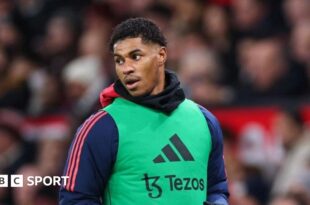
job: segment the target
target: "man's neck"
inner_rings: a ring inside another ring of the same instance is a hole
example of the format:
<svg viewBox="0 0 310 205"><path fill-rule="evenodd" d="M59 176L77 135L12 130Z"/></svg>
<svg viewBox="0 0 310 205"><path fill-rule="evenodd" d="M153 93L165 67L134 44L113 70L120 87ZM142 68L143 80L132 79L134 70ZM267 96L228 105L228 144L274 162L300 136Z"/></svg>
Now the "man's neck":
<svg viewBox="0 0 310 205"><path fill-rule="evenodd" d="M151 95L156 95L160 93L164 90L166 82L164 81L166 80L165 75L165 69L163 68L159 70L159 72L160 78L159 78L157 86L154 88L150 94Z"/></svg>

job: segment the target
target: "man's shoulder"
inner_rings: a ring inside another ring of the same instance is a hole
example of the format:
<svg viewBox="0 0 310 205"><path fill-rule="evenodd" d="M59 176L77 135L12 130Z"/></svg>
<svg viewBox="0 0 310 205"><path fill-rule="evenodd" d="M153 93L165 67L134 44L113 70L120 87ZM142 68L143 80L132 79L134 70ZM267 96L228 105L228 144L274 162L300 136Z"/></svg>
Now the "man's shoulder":
<svg viewBox="0 0 310 205"><path fill-rule="evenodd" d="M209 110L203 106L196 103L201 113L202 113L206 120L209 126L214 127L218 129L219 127L219 122L215 115Z"/></svg>
<svg viewBox="0 0 310 205"><path fill-rule="evenodd" d="M87 134L87 141L90 140L94 140L92 139L100 137L104 134L105 135L109 133L114 133L117 128L113 119L109 114L109 113L104 110L98 110L98 111L89 116L80 126L78 129L78 133L83 134L83 135Z"/></svg>
<svg viewBox="0 0 310 205"><path fill-rule="evenodd" d="M192 104L193 104L199 108L200 112L202 112L202 114L203 114L207 121L211 121L213 123L218 123L218 121L214 114L212 114L212 112L203 106L195 102L190 99L185 98L187 99L184 100Z"/></svg>
<svg viewBox="0 0 310 205"><path fill-rule="evenodd" d="M84 125L88 125L89 126L90 124L94 125L99 123L108 119L109 117L108 113L104 110L100 109L93 113L84 120L84 122L82 122L81 127L86 126Z"/></svg>

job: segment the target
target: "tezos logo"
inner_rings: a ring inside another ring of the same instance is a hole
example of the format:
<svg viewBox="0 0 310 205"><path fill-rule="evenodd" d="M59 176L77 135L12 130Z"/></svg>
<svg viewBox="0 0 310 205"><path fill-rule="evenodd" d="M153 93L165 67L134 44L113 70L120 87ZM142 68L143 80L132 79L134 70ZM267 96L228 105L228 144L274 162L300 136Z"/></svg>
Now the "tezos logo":
<svg viewBox="0 0 310 205"><path fill-rule="evenodd" d="M167 183L170 191L181 191L185 190L186 191L195 190L199 190L203 191L205 187L204 179L200 178L201 179L195 178L185 177L181 178L176 176L177 175L166 175L164 176L165 182L163 183ZM145 183L146 190L148 191L148 196L151 198L158 198L162 196L163 191L162 186L157 182L160 178L160 176L148 176L148 174L144 174L144 177L141 179L146 182Z"/></svg>

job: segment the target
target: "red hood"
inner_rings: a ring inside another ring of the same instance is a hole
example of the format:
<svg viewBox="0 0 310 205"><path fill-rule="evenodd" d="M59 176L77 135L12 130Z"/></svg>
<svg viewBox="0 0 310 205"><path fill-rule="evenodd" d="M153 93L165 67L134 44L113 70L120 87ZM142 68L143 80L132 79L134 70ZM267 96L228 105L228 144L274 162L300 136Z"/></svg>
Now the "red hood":
<svg viewBox="0 0 310 205"><path fill-rule="evenodd" d="M120 96L115 90L114 87L114 83L112 84L108 87L103 90L100 94L100 102L103 107L105 107L112 103L114 99Z"/></svg>

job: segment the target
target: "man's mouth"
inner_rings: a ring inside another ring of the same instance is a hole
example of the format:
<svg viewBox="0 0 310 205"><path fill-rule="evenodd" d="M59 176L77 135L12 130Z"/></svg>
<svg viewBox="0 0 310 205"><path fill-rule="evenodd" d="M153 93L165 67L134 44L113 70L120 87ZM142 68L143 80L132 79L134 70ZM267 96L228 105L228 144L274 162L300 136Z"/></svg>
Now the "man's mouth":
<svg viewBox="0 0 310 205"><path fill-rule="evenodd" d="M135 77L136 78L128 78L124 80L125 85L128 90L132 90L136 88L137 87L140 80L139 79Z"/></svg>

